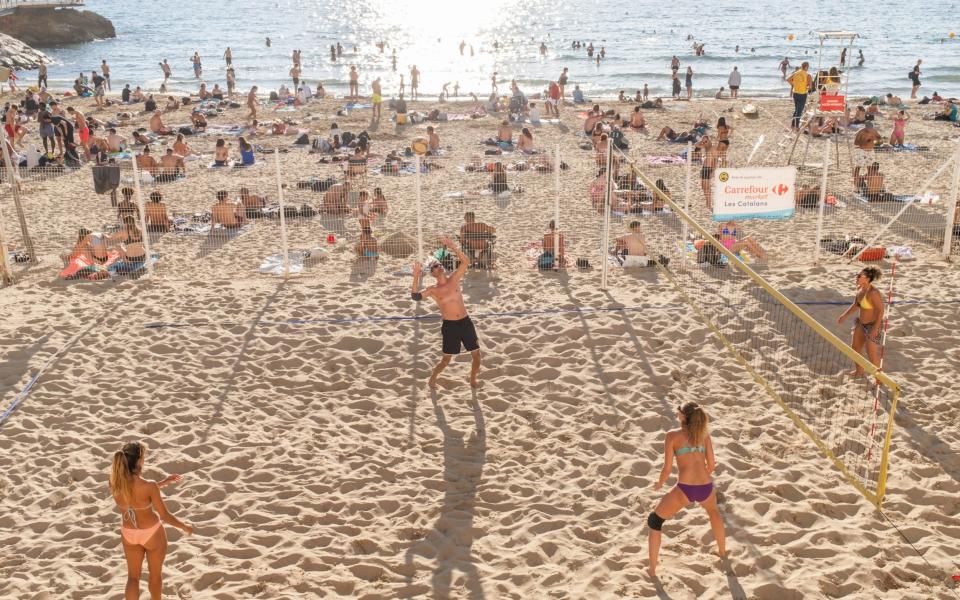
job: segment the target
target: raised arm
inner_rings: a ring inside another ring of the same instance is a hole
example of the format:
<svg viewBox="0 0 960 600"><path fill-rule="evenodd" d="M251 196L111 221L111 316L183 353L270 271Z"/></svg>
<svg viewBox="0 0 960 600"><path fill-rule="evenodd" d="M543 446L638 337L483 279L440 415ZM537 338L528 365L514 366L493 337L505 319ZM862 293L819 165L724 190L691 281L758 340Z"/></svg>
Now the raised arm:
<svg viewBox="0 0 960 600"><path fill-rule="evenodd" d="M159 485L157 483L153 483L150 488L151 502L154 508L162 521L166 522L180 529L189 535L193 533L193 527L184 523L178 519L168 511L162 498Z"/></svg>
<svg viewBox="0 0 960 600"><path fill-rule="evenodd" d="M420 289L421 284L420 280L421 278L422 268L421 263L417 262L412 265L413 279L411 289L411 298L415 301L420 301L429 297L432 296L433 287L430 287L424 290Z"/></svg>
<svg viewBox="0 0 960 600"><path fill-rule="evenodd" d="M668 433L664 443L664 465L657 483L655 486L655 490L659 490L666 482L672 471L672 465L674 456L674 452L669 435Z"/></svg>
<svg viewBox="0 0 960 600"><path fill-rule="evenodd" d="M448 250L452 251L458 260L458 267L450 278L458 281L461 280L467 269L470 261L457 244L454 243L448 236L444 236L441 241Z"/></svg>

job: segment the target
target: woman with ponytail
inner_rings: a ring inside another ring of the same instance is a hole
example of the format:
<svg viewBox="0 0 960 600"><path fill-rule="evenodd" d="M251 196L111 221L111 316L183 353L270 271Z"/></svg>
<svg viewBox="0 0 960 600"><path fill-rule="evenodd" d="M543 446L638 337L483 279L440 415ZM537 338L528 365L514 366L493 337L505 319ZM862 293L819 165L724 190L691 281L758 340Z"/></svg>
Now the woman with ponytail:
<svg viewBox="0 0 960 600"><path fill-rule="evenodd" d="M110 479L110 490L122 515L121 536L128 567L125 600L137 600L140 596L139 585L143 561L146 556L149 572L148 588L152 600L160 600L162 587L162 567L167 549L167 539L161 523L166 522L181 529L188 535L192 534L194 528L183 523L167 511L160 493L160 489L182 480L180 475L171 475L159 482L143 479L141 475L145 461L146 447L142 442L129 442L114 454Z"/></svg>
<svg viewBox="0 0 960 600"><path fill-rule="evenodd" d="M711 440L707 431L708 418L702 407L693 401L678 407L677 414L681 428L667 433L665 443L665 463L654 490L660 490L671 474L675 455L678 467L678 484L660 502L648 518L649 574L655 576L661 540L661 529L665 520L673 516L687 505L697 502L706 510L721 558L726 557L725 542L725 530L717 505L711 475L715 468L715 459Z"/></svg>

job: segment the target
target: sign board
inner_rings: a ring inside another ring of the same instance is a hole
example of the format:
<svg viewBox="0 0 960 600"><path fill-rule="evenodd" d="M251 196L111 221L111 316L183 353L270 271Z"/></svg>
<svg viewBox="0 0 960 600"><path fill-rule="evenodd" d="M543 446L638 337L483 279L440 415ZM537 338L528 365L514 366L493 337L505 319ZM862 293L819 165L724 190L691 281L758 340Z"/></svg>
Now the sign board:
<svg viewBox="0 0 960 600"><path fill-rule="evenodd" d="M837 94L838 95L833 95L821 92L819 100L819 110L823 112L843 112L845 108L845 96Z"/></svg>
<svg viewBox="0 0 960 600"><path fill-rule="evenodd" d="M750 219L785 219L793 216L795 209L795 193L796 167L751 168L716 168L713 177L713 220L718 221Z"/></svg>

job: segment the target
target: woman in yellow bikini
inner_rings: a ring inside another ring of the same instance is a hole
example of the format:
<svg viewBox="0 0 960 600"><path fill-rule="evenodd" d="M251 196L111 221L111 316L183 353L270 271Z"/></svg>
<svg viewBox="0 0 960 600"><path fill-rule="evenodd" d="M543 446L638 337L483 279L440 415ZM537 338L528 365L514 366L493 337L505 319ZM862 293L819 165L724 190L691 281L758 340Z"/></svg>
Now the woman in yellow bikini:
<svg viewBox="0 0 960 600"><path fill-rule="evenodd" d="M167 538L162 526L164 521L182 530L188 535L193 534L193 527L182 522L167 511L159 490L181 480L181 475L170 475L159 483L141 478L147 447L141 442L129 442L114 454L109 484L111 492L122 515L121 532L122 543L128 567L128 573L125 591L125 600L134 600L140 597L139 584L144 556L148 561L149 577L148 586L151 600L160 600L162 587L162 568L167 549Z"/></svg>
<svg viewBox="0 0 960 600"><path fill-rule="evenodd" d="M855 352L862 353L865 345L867 354L871 363L879 367L880 363L882 338L882 323L884 315L884 305L882 294L872 285L881 278L881 271L875 267L866 267L857 274L856 281L858 290L853 304L841 314L836 323L841 324L859 308L859 315L856 319L853 330L852 347ZM853 376L862 376L865 372L859 364L849 374Z"/></svg>
<svg viewBox="0 0 960 600"><path fill-rule="evenodd" d="M711 440L707 430L708 418L702 407L695 402L688 402L677 409L677 416L682 428L667 433L665 441L665 463L654 489L659 491L671 475L674 457L678 467L677 485L661 499L655 510L648 516L649 574L655 577L662 534L661 530L663 523L688 505L697 502L707 511L712 532L716 540L720 558L726 558L724 525L717 505L716 494L711 477L715 467L715 458Z"/></svg>

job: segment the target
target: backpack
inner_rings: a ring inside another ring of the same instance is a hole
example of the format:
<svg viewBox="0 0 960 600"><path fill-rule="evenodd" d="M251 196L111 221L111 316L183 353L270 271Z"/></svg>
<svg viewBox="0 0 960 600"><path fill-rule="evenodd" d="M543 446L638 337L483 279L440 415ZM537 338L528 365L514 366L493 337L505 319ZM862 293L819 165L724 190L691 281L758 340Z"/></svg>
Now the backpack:
<svg viewBox="0 0 960 600"><path fill-rule="evenodd" d="M625 150L629 148L629 145L622 130L618 129L613 129L609 136L612 143L615 148L621 150Z"/></svg>

